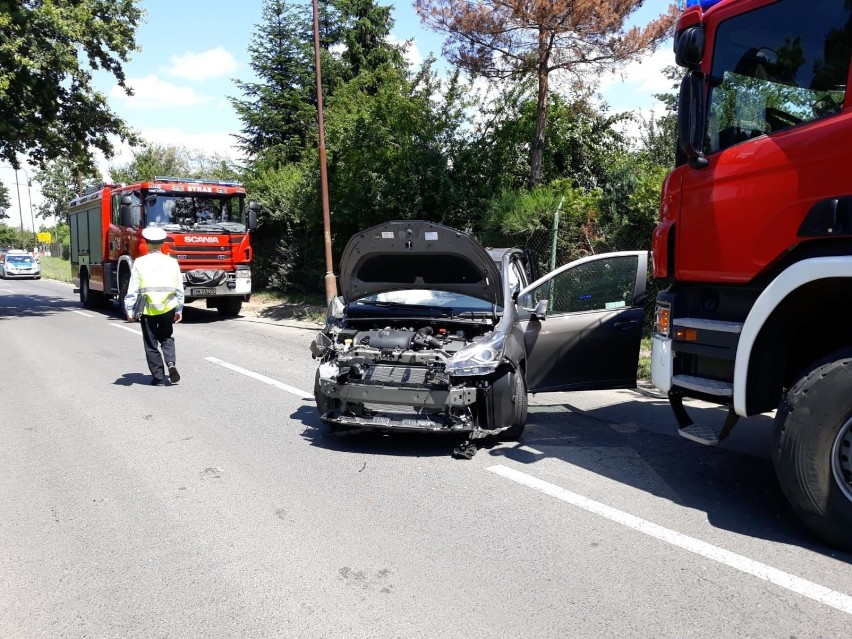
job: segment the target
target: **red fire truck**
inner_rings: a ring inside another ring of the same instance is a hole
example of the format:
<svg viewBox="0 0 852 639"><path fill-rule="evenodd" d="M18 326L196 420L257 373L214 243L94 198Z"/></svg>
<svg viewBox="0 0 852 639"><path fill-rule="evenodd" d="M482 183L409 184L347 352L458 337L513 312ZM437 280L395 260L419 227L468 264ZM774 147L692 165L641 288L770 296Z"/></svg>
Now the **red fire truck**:
<svg viewBox="0 0 852 639"><path fill-rule="evenodd" d="M699 0L690 0L675 29L676 62L687 70L679 92L677 163L663 185L660 222L653 239L654 276L669 286L658 295L652 353L652 383L667 393L683 436L713 445L729 435L738 418L776 410L773 459L781 487L798 515L825 541L852 551L852 173L852 94L847 92L852 51L852 5L840 0ZM728 407L728 418L713 426L693 424L683 403L685 397L701 398Z"/></svg>
<svg viewBox="0 0 852 639"><path fill-rule="evenodd" d="M250 297L252 251L249 231L256 228L258 204L246 201L246 192L240 183L168 177L156 177L152 180L130 185L106 184L71 201L69 215L72 276L79 289L81 303L89 308L116 298L121 308L128 287L133 260L148 251L141 231L148 226L159 226L169 234L162 250L177 259L183 272L186 302L205 299L207 308L216 308L223 317L238 316L242 305Z"/></svg>

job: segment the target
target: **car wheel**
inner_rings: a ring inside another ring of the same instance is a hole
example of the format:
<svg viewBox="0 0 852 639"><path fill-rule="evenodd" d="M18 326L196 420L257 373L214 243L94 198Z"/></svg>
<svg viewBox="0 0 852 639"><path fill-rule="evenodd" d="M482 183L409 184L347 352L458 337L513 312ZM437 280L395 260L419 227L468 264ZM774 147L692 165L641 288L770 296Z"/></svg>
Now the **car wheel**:
<svg viewBox="0 0 852 639"><path fill-rule="evenodd" d="M848 552L852 550L852 469L852 351L845 349L836 353L798 380L783 397L776 415L773 460L781 488L799 517L825 541Z"/></svg>
<svg viewBox="0 0 852 639"><path fill-rule="evenodd" d="M528 408L528 396L524 373L519 369L515 374L515 380L513 402L512 422L510 426L499 434L499 438L504 441L517 441L521 436L525 428Z"/></svg>

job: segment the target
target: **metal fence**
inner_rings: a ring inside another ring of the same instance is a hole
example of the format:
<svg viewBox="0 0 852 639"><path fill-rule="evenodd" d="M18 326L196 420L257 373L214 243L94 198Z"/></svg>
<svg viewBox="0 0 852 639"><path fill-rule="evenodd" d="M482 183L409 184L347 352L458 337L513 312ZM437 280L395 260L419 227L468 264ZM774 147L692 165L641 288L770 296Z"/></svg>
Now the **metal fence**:
<svg viewBox="0 0 852 639"><path fill-rule="evenodd" d="M487 247L517 247L529 250L534 262L532 277L541 276L558 267L586 256L614 251L641 250L649 250L647 284L644 302L645 310L645 333L650 334L653 324L655 302L657 294L662 288L661 284L654 280L651 271L650 246L651 239L650 234L619 234L619 241L614 243L601 240L601 235L587 225L580 228L560 224L559 216L555 214L550 222L538 228L523 232L482 231L473 233L479 242Z"/></svg>

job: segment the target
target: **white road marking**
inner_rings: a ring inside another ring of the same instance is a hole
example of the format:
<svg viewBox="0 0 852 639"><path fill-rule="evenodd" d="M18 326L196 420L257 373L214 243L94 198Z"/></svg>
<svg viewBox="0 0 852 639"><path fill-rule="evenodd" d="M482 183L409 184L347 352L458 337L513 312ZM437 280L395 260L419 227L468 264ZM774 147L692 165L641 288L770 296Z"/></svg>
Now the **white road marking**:
<svg viewBox="0 0 852 639"><path fill-rule="evenodd" d="M13 294L15 293L15 291L7 289L0 289L1 290L8 293Z"/></svg>
<svg viewBox="0 0 852 639"><path fill-rule="evenodd" d="M304 399L314 399L313 393L311 394L263 375L240 367L229 363L214 357L205 357L206 360L247 376L295 395Z"/></svg>
<svg viewBox="0 0 852 639"><path fill-rule="evenodd" d="M686 550L723 564L852 615L852 597L724 549L666 528L588 498L503 465L490 466L489 471L595 514Z"/></svg>
<svg viewBox="0 0 852 639"><path fill-rule="evenodd" d="M74 313L81 315L85 317L94 317L96 316L77 310L71 309L67 309Z"/></svg>
<svg viewBox="0 0 852 639"><path fill-rule="evenodd" d="M142 334L141 330L134 329L123 325L114 323L110 323L109 325L119 329L126 330L126 331L134 333L138 335L142 335Z"/></svg>

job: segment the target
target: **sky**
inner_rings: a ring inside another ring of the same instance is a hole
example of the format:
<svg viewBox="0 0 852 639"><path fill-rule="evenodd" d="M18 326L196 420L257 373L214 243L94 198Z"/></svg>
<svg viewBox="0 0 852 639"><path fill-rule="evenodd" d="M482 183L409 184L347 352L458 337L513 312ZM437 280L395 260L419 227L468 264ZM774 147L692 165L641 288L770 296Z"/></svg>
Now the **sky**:
<svg viewBox="0 0 852 639"><path fill-rule="evenodd" d="M262 0L141 0L147 15L137 34L137 43L142 47L124 67L128 84L133 87L135 95L128 98L108 74L95 75L96 88L107 96L110 107L149 142L182 146L210 154L235 155L233 134L240 132L241 124L227 97L242 97L233 79L253 81L248 45L261 20ZM629 65L620 74L602 78L600 89L612 112L637 111L647 115L651 108L659 105L652 94L671 91L670 81L663 76L662 69L673 62L671 43L665 43L642 63ZM410 63L417 65L431 53L441 62L442 36L423 27L413 7L413 0L378 0L381 5L392 5L395 24L391 36L399 42L412 40L407 56ZM35 209L40 201L40 187L35 181L28 189L27 173L31 178L36 170L28 167L18 173L24 229L31 228L30 195ZM15 176L11 168L0 166L0 180L8 187L13 204L7 212L10 224L20 223ZM666 10L668 0L646 0L634 17L635 24L642 25ZM125 146L111 162L118 165L125 163L133 156ZM100 166L105 173L110 163L103 161Z"/></svg>

